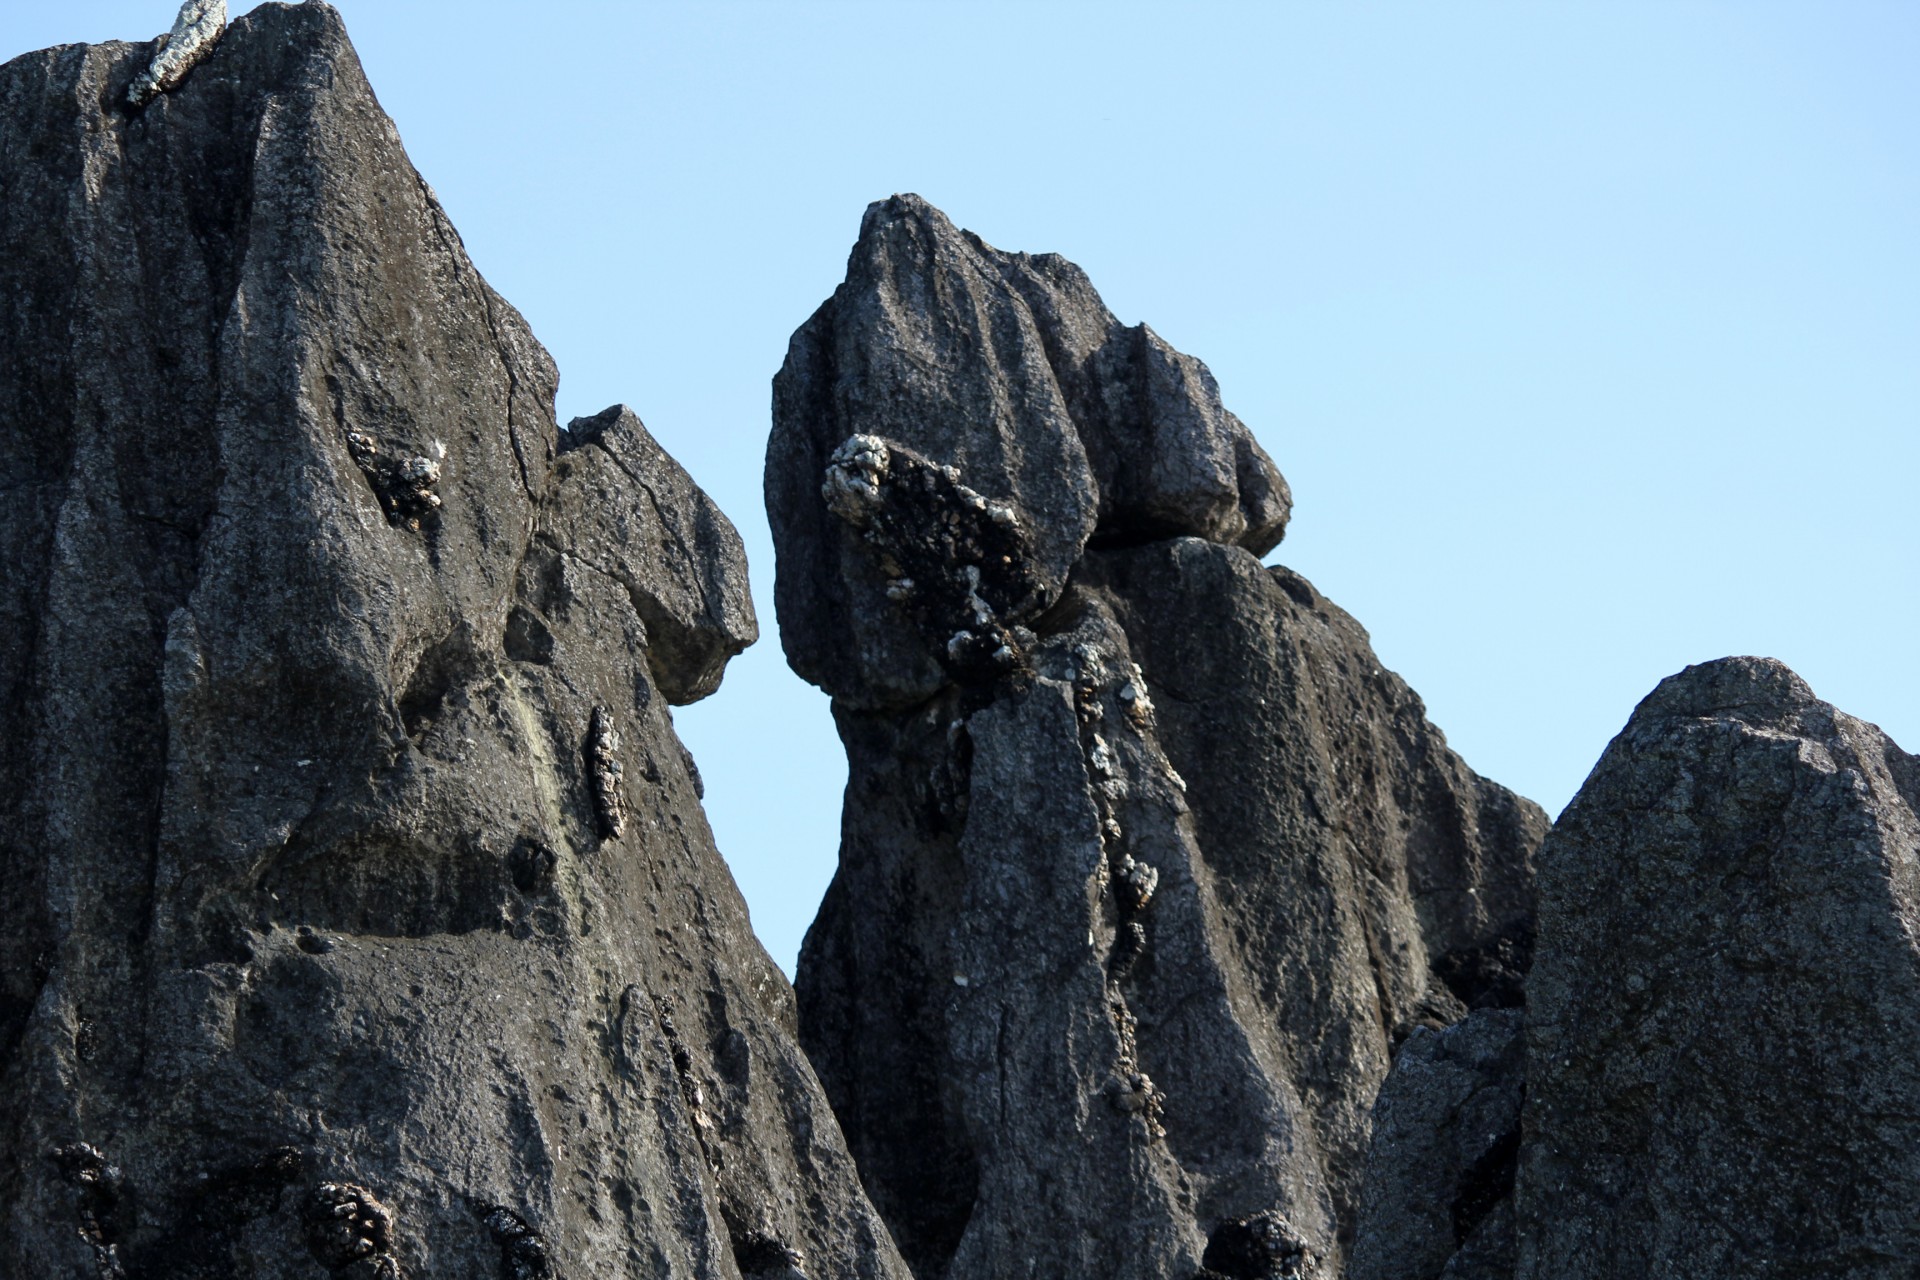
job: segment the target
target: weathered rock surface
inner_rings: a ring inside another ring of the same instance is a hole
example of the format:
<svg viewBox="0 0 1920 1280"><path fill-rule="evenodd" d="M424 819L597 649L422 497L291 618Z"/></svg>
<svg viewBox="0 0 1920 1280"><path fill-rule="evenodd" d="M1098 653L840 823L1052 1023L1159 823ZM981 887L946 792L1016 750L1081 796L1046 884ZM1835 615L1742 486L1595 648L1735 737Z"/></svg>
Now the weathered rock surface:
<svg viewBox="0 0 1920 1280"><path fill-rule="evenodd" d="M1598 1280L1602 1277L1907 1277L1920 1257L1920 968L1920 764L1877 729L1818 700L1795 674L1771 659L1733 658L1689 668L1658 686L1611 745L1540 853L1539 955L1528 984L1526 1132L1517 1191L1519 1276L1527 1280Z"/></svg>
<svg viewBox="0 0 1920 1280"><path fill-rule="evenodd" d="M1513 1192L1525 1081L1525 1044L1521 1009L1476 1010L1465 1020L1443 1029L1416 1028L1397 1054L1375 1105L1371 1140L1348 1280L1435 1280L1439 1277L1511 1276L1513 1263Z"/></svg>
<svg viewBox="0 0 1920 1280"><path fill-rule="evenodd" d="M793 667L829 691L851 764L839 871L803 950L798 979L802 1032L874 1199L921 1278L1337 1275L1349 1240L1375 1093L1399 1036L1515 1000L1531 926L1531 855L1546 826L1539 809L1473 774L1448 748L1407 686L1377 663L1362 629L1295 574L1259 564L1286 520L1286 484L1220 400L1203 366L1113 319L1070 263L992 250L912 196L870 208L843 287L797 334L777 384L766 482L777 547L781 635Z"/></svg>
<svg viewBox="0 0 1920 1280"><path fill-rule="evenodd" d="M0 561L0 1274L21 1277L905 1276L795 1038L791 992L759 947L705 823L667 704L705 694L754 632L738 539L722 517L624 410L557 430L554 369L517 314L480 280L372 95L332 8L267 3L238 20L182 76L134 110L124 104L156 45L63 46L0 66Z"/></svg>
<svg viewBox="0 0 1920 1280"><path fill-rule="evenodd" d="M1017 626L1054 601L1089 541L1126 542L1191 534L1265 553L1280 541L1292 501L1284 480L1243 424L1221 405L1216 384L1203 364L1174 350L1145 326L1124 327L1107 310L1080 269L1056 255L1005 254L960 229L918 196L902 195L869 207L843 285L796 334L774 389L776 427L769 446L767 502L781 547L776 599L788 658L798 672L850 706L899 708L930 698L947 679L887 592L895 576L853 538L817 494L830 460L851 436L872 435L960 473L970 488L1008 509L1027 538L1017 565L1030 588L998 621Z"/></svg>

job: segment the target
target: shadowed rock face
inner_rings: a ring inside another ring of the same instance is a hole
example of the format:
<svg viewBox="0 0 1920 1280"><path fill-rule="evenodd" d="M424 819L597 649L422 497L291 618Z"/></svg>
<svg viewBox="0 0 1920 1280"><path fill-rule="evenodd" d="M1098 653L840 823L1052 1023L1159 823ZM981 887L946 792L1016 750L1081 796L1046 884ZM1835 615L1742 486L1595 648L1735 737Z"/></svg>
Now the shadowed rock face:
<svg viewBox="0 0 1920 1280"><path fill-rule="evenodd" d="M1514 1246L1513 1195L1525 1081L1525 1041L1521 1009L1486 1009L1444 1030L1416 1029L1399 1051L1374 1108L1372 1137L1348 1277L1352 1280L1492 1280L1512 1276Z"/></svg>
<svg viewBox="0 0 1920 1280"><path fill-rule="evenodd" d="M839 872L803 949L798 980L803 1038L846 1130L869 1191L922 1279L1024 1276L1190 1277L1337 1274L1347 1245L1374 1097L1402 1034L1515 1000L1531 926L1531 855L1546 826L1539 809L1471 773L1426 721L1418 698L1374 658L1362 629L1294 573L1259 564L1286 520L1286 483L1220 399L1203 365L1112 319L1079 271L1061 259L999 253L912 196L870 208L844 284L796 336L777 383L766 489L776 537L782 639L793 667L831 692L850 767Z"/></svg>
<svg viewBox="0 0 1920 1280"><path fill-rule="evenodd" d="M791 992L759 947L705 823L667 705L711 693L727 658L755 638L740 542L725 519L625 410L556 429L553 367L518 315L481 281L366 84L334 10L266 4L240 19L166 93L126 106L155 45L63 46L0 66L0 560L0 1264L18 1277L605 1276L904 1276L794 1037Z"/></svg>
<svg viewBox="0 0 1920 1280"><path fill-rule="evenodd" d="M1528 987L1526 1136L1518 1180L1519 1276L1531 1280L1674 1275L1698 1277L1909 1276L1920 1250L1920 1061L1913 1052L1920 1022L1920 764L1877 729L1821 703L1789 669L1769 659L1733 658L1689 668L1659 685L1613 742L1541 851L1539 956Z"/></svg>

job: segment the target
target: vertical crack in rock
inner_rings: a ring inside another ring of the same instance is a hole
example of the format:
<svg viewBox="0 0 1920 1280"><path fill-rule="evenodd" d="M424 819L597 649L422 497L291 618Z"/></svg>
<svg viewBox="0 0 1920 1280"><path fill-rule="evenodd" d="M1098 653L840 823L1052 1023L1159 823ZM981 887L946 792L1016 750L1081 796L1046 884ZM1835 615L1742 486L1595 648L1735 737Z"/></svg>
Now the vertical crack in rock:
<svg viewBox="0 0 1920 1280"><path fill-rule="evenodd" d="M1163 1139L1166 1100L1139 1062L1137 1022L1126 1002L1125 980L1149 943L1146 913L1160 882L1158 870L1129 851L1130 841L1118 818L1118 804L1130 794L1118 754L1099 730L1150 729L1150 703L1144 696L1144 679L1135 665L1124 686L1135 694L1123 703L1127 720L1108 727L1103 698L1112 687L1105 653L1094 643L1081 643L1072 647L1073 699L1091 797L1093 801L1102 852L1096 883L1112 902L1114 938L1107 955L1107 1005L1120 1047L1106 1091L1109 1102L1121 1113L1139 1117L1150 1139Z"/></svg>
<svg viewBox="0 0 1920 1280"><path fill-rule="evenodd" d="M658 1024L669 1048L674 1077L681 1094L701 1152L710 1170L716 1175L721 1173L725 1158L716 1140L718 1136L712 1113L708 1106L705 1090L696 1073L692 1056L673 1017L674 1002L666 996L655 996L654 1003Z"/></svg>
<svg viewBox="0 0 1920 1280"><path fill-rule="evenodd" d="M839 871L803 948L797 981L802 1035L877 1204L916 1273L956 1280L1034 1274L1159 1279L1200 1273L1220 1223L1272 1223L1275 1249L1218 1274L1338 1274L1350 1245L1374 1098L1404 1030L1516 998L1541 812L1467 769L1426 721L1419 699L1376 661L1362 629L1294 574L1258 563L1283 534L1291 502L1285 482L1198 361L1110 315L1082 272L1060 257L998 251L912 195L869 208L842 287L796 332L777 380L766 476L782 643L793 668L831 694L850 769Z"/></svg>
<svg viewBox="0 0 1920 1280"><path fill-rule="evenodd" d="M1377 1100L1348 1280L1437 1280L1441 1277L1512 1276L1514 1253L1512 1200L1526 1082L1524 1018L1520 1009L1481 1008L1445 1029L1415 1028L1401 1047Z"/></svg>
<svg viewBox="0 0 1920 1280"><path fill-rule="evenodd" d="M50 1155L62 1176L77 1194L78 1233L92 1252L94 1269L100 1280L122 1280L126 1274L118 1254L119 1208L124 1182L123 1170L110 1162L95 1146L76 1142L56 1148Z"/></svg>
<svg viewBox="0 0 1920 1280"><path fill-rule="evenodd" d="M552 408L558 373L519 315L481 280L376 100L332 6L260 4L218 32L220 5L189 5L167 45L67 45L0 65L0 488L0 895L10 926L0 933L0 1275L30 1277L727 1274L736 1227L782 1242L824 1276L908 1280L795 1035L791 989L759 945L697 801L698 781L668 711L716 691L728 661L758 635L738 531L628 410L617 407L562 434ZM674 1009L681 1072L652 1040L654 999ZM47 1158L87 1137L112 1156ZM473 1206L511 1206L486 1225Z"/></svg>

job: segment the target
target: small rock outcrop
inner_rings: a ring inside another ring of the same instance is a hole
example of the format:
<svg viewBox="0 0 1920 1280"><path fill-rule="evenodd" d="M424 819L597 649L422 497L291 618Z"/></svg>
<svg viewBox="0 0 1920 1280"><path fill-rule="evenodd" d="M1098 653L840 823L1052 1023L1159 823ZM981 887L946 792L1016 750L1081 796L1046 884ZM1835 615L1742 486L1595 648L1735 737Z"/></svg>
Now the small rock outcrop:
<svg viewBox="0 0 1920 1280"><path fill-rule="evenodd" d="M776 383L767 476L783 645L794 668L829 692L850 763L840 867L799 961L800 1029L875 1201L921 1280L1025 1276L1338 1276L1350 1239L1373 1102L1396 1043L1413 1029L1515 1002L1531 926L1531 855L1547 825L1538 808L1472 773L1447 747L1409 688L1379 665L1360 627L1293 572L1260 564L1287 522L1288 487L1197 361L1114 319L1070 262L996 251L914 196L869 208L842 287L797 333Z"/></svg>
<svg viewBox="0 0 1920 1280"><path fill-rule="evenodd" d="M906 1277L795 1037L792 992L759 946L706 824L669 708L714 691L727 659L756 637L740 542L725 518L625 409L557 427L554 368L519 316L482 281L369 89L334 9L266 3L209 35L221 5L191 5L168 43L61 46L0 68L0 555L0 1275L150 1280L208 1277Z"/></svg>
<svg viewBox="0 0 1920 1280"><path fill-rule="evenodd" d="M1484 1009L1445 1029L1416 1028L1399 1051L1375 1104L1370 1147L1348 1280L1497 1280L1512 1275L1514 1246L1513 1192L1518 1156L1525 1077L1525 1043L1521 1009Z"/></svg>
<svg viewBox="0 0 1920 1280"><path fill-rule="evenodd" d="M1633 713L1541 850L1538 954L1528 985L1525 1127L1516 1199L1520 1280L1591 1280L1668 1275L1699 1279L1910 1276L1920 1250L1920 970L1920 763L1874 727L1822 703L1792 671L1771 659L1734 658L1692 667L1662 683Z"/></svg>

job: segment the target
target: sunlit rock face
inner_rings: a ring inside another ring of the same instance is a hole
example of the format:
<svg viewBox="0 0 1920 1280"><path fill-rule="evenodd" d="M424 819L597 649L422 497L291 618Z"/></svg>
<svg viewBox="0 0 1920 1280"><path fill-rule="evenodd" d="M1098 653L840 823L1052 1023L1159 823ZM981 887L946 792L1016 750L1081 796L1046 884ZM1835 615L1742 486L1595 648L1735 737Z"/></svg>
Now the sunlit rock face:
<svg viewBox="0 0 1920 1280"><path fill-rule="evenodd" d="M1375 660L1363 629L1295 573L1259 562L1285 530L1287 485L1197 361L1108 313L1082 272L1061 258L997 251L914 196L869 208L842 287L796 334L777 380L767 474L782 640L793 668L831 693L850 766L839 871L803 950L798 977L802 1033L873 1197L919 1277L1335 1275L1344 1266L1376 1092L1404 1035L1517 1000L1532 928L1531 856L1547 825L1538 808L1474 774L1448 748L1410 689Z"/></svg>
<svg viewBox="0 0 1920 1280"><path fill-rule="evenodd" d="M23 1277L906 1276L795 1040L791 991L758 945L707 827L668 705L706 695L756 632L734 529L628 411L557 427L554 368L519 316L480 279L374 98L333 9L268 3L253 10L142 92L157 45L62 46L0 66L0 558L0 1202L0 1274Z"/></svg>
<svg viewBox="0 0 1920 1280"><path fill-rule="evenodd" d="M1531 1280L1585 1280L1633 1276L1747 1277L1907 1275L1920 1248L1920 1066L1912 1051L1920 1012L1920 763L1875 727L1822 703L1788 667L1766 658L1732 658L1691 667L1659 685L1612 743L1541 851L1540 955L1528 989L1526 1114L1517 1188L1518 1276Z"/></svg>

